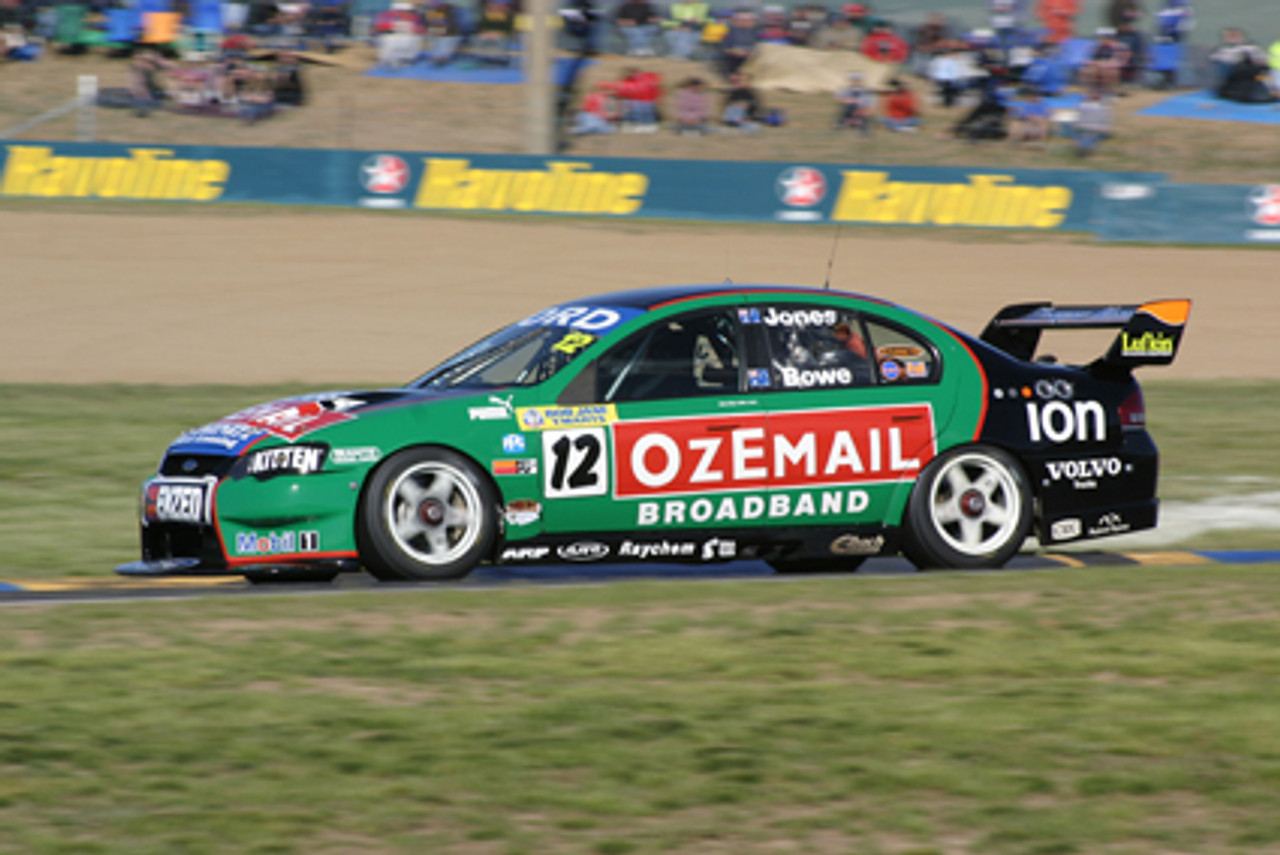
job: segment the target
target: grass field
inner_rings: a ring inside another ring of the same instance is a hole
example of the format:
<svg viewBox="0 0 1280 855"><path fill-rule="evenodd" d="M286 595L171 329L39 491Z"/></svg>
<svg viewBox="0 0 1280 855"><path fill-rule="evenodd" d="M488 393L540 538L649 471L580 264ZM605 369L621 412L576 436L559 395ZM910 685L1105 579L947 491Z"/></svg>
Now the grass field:
<svg viewBox="0 0 1280 855"><path fill-rule="evenodd" d="M6 405L0 417L0 580L11 580L105 575L114 565L137 558L137 498L140 482L152 473L165 447L179 432L259 402L310 389L283 386L263 387L34 386L0 385ZM1275 456L1273 425L1280 422L1280 392L1274 382L1215 382L1147 383L1149 425L1163 451L1162 495L1168 500L1199 501L1219 496L1280 490L1280 460ZM1202 534L1185 546L1267 548L1277 544L1277 531L1231 532Z"/></svg>
<svg viewBox="0 0 1280 855"><path fill-rule="evenodd" d="M788 582L621 583L595 587L385 593L6 608L0 626L0 853L126 855L473 853L623 855L630 853L1029 854L1280 853L1280 726L1280 566L1248 568L1104 569L887 578L835 577Z"/></svg>

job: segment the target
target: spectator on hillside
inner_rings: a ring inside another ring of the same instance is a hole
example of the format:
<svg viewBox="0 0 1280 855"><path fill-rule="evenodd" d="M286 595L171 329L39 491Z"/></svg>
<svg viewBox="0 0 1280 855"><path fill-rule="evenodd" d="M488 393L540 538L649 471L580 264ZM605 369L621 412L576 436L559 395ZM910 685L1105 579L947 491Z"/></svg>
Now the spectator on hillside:
<svg viewBox="0 0 1280 855"><path fill-rule="evenodd" d="M278 36L281 31L281 12L276 3L271 0L264 2L251 4L246 21L246 26L251 33L265 39L270 39ZM384 31L389 33L392 28L389 23Z"/></svg>
<svg viewBox="0 0 1280 855"><path fill-rule="evenodd" d="M246 124L252 125L273 114L275 93L272 75L265 71L250 71L240 94L240 114Z"/></svg>
<svg viewBox="0 0 1280 855"><path fill-rule="evenodd" d="M1144 13L1140 0L1111 0L1106 18L1108 25L1117 32L1117 37L1128 49L1128 59L1121 71L1122 79L1126 82L1132 82L1136 77L1145 55L1145 42L1140 24Z"/></svg>
<svg viewBox="0 0 1280 855"><path fill-rule="evenodd" d="M926 70L930 61L936 56L957 49L958 42L944 13L932 12L927 16L924 23L913 31L911 37L911 70L919 76L928 76Z"/></svg>
<svg viewBox="0 0 1280 855"><path fill-rule="evenodd" d="M719 68L722 75L728 79L742 67L757 46L756 17L752 11L742 10L733 13L728 30L719 45L720 51Z"/></svg>
<svg viewBox="0 0 1280 855"><path fill-rule="evenodd" d="M663 22L669 55L676 59L691 59L701 43L702 33L709 19L710 5L702 0L678 0L669 7L668 19Z"/></svg>
<svg viewBox="0 0 1280 855"><path fill-rule="evenodd" d="M726 94L720 120L725 126L749 132L756 132L763 118L763 109L758 94L752 86L746 74L739 72L729 76L730 87Z"/></svg>
<svg viewBox="0 0 1280 855"><path fill-rule="evenodd" d="M345 4L332 0L323 0L321 4L310 8L307 17L307 29L309 33L322 39L326 53L331 53L341 45L344 38L350 33L351 23Z"/></svg>
<svg viewBox="0 0 1280 855"><path fill-rule="evenodd" d="M1271 87L1271 74L1268 65L1256 53L1246 53L1227 73L1225 78L1216 91L1219 98L1244 103L1266 103L1276 100L1276 96Z"/></svg>
<svg viewBox="0 0 1280 855"><path fill-rule="evenodd" d="M810 4L792 7L789 25L792 45L801 46L811 46L812 38L827 24L828 16L826 9L822 5Z"/></svg>
<svg viewBox="0 0 1280 855"><path fill-rule="evenodd" d="M891 132L913 132L917 130L920 119L918 105L913 92L901 79L894 78L889 81L889 89L882 97L882 121Z"/></svg>
<svg viewBox="0 0 1280 855"><path fill-rule="evenodd" d="M674 100L673 109L676 133L682 135L703 135L708 131L711 118L712 106L711 96L700 77L692 77L684 81L677 90Z"/></svg>
<svg viewBox="0 0 1280 855"><path fill-rule="evenodd" d="M610 134L614 132L619 115L616 99L609 84L601 83L584 97L571 132L573 135Z"/></svg>
<svg viewBox="0 0 1280 855"><path fill-rule="evenodd" d="M757 32L757 38L760 43L781 44L792 44L789 22L789 18L784 6L778 5L768 5L763 8Z"/></svg>
<svg viewBox="0 0 1280 855"><path fill-rule="evenodd" d="M476 21L476 29L471 42L471 53L481 60L505 66L511 63L511 45L515 30L515 14L511 4L498 0L485 0L480 18Z"/></svg>
<svg viewBox="0 0 1280 855"><path fill-rule="evenodd" d="M1110 28L1100 28L1097 33L1097 42L1092 55L1080 72L1080 80L1083 85L1104 95L1114 95L1118 90L1123 71L1129 64L1132 55L1127 45L1118 38L1116 31Z"/></svg>
<svg viewBox="0 0 1280 855"><path fill-rule="evenodd" d="M1075 20L1079 13L1079 0L1039 0L1039 17L1046 31L1044 38L1047 43L1059 44L1073 37L1075 26Z"/></svg>
<svg viewBox="0 0 1280 855"><path fill-rule="evenodd" d="M1140 0L1110 0L1104 18L1104 25L1121 32L1126 27L1139 28L1144 11Z"/></svg>
<svg viewBox="0 0 1280 855"><path fill-rule="evenodd" d="M1091 91L1086 95L1086 99L1079 108L1079 115L1074 128L1074 133L1078 154L1083 157L1091 155L1099 144L1110 136L1113 130L1113 119L1109 102L1096 91Z"/></svg>
<svg viewBox="0 0 1280 855"><path fill-rule="evenodd" d="M996 41L1001 50L1007 53L1014 44L1017 27L1017 19L1013 0L989 0L988 16L989 26L995 35Z"/></svg>
<svg viewBox="0 0 1280 855"><path fill-rule="evenodd" d="M874 114L876 96L874 92L865 86L862 74L858 72L851 72L848 76L848 84L837 93L839 108L834 126L839 129L849 128L858 130L864 135L869 135Z"/></svg>
<svg viewBox="0 0 1280 855"><path fill-rule="evenodd" d="M282 51L277 56L277 61L274 71L274 104L289 107L298 107L304 104L307 96L302 76L301 63L297 53Z"/></svg>
<svg viewBox="0 0 1280 855"><path fill-rule="evenodd" d="M1244 73L1248 73L1251 65L1267 67L1269 63L1266 54L1256 45L1249 40L1241 28L1227 28L1222 31L1220 43L1209 56L1214 69L1214 78L1213 87L1215 91L1221 90L1228 79L1238 69Z"/></svg>
<svg viewBox="0 0 1280 855"><path fill-rule="evenodd" d="M1168 43L1180 43L1185 41L1189 36L1195 25L1194 12L1190 0L1163 0L1163 6L1156 14L1156 39Z"/></svg>
<svg viewBox="0 0 1280 855"><path fill-rule="evenodd" d="M953 129L953 134L959 138L974 141L1002 139L1008 135L1006 124L1008 109L1001 94L1000 87L993 85L983 86L981 100Z"/></svg>
<svg viewBox="0 0 1280 855"><path fill-rule="evenodd" d="M658 116L657 105L662 93L661 76L656 73L644 71L638 68L632 67L625 70L623 78L607 85L621 103L621 121L623 131L643 133L657 131Z"/></svg>
<svg viewBox="0 0 1280 855"><path fill-rule="evenodd" d="M650 57L655 56L654 43L659 27L659 16L649 0L623 0L615 14L615 22L626 43L626 52L628 56L639 57Z"/></svg>
<svg viewBox="0 0 1280 855"><path fill-rule="evenodd" d="M426 47L431 63L437 67L445 66L452 61L462 41L462 36L457 10L454 5L446 0L430 0L424 8L423 14L426 39Z"/></svg>
<svg viewBox="0 0 1280 855"><path fill-rule="evenodd" d="M16 23L8 23L0 31L0 60L30 61L36 58L39 54L39 48L28 41L23 27Z"/></svg>
<svg viewBox="0 0 1280 855"><path fill-rule="evenodd" d="M949 108L956 104L960 96L970 85L977 70L967 62L967 54L960 50L946 50L935 54L929 61L925 69L925 76L933 83L942 106Z"/></svg>
<svg viewBox="0 0 1280 855"><path fill-rule="evenodd" d="M131 64L129 89L132 97L135 113L138 117L145 117L169 96L160 78L161 72L172 67L171 63L161 58L155 51L148 49L136 53Z"/></svg>
<svg viewBox="0 0 1280 855"><path fill-rule="evenodd" d="M810 47L820 50L833 50L856 51L860 49L864 36L863 32L859 29L854 27L846 16L842 14L836 14L831 19L829 23L815 33L810 42Z"/></svg>

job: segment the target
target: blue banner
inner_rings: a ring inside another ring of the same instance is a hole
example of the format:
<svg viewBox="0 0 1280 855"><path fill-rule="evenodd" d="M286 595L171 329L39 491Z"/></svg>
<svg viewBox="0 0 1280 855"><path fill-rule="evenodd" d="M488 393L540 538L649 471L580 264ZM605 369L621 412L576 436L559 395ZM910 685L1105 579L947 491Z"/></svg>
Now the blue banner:
<svg viewBox="0 0 1280 855"><path fill-rule="evenodd" d="M1232 186L1164 183L1151 187L1149 195L1115 202L1107 206L1100 235L1106 240L1167 243L1234 244L1280 244L1280 185Z"/></svg>
<svg viewBox="0 0 1280 855"><path fill-rule="evenodd" d="M5 144L0 152L0 196L15 197L280 203L464 212L729 221L1093 231L1102 227L1108 187L1153 187L1162 176L1146 173L1107 173L1073 170L1021 170L556 157L324 150L22 142Z"/></svg>

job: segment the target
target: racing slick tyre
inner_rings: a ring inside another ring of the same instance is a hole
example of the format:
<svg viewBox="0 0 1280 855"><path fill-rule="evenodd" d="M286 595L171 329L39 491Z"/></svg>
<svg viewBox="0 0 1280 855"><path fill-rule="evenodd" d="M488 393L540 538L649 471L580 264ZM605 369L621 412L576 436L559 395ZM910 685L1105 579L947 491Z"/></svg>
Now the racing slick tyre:
<svg viewBox="0 0 1280 855"><path fill-rule="evenodd" d="M1028 535L1032 524L1031 492L1023 469L1013 457L997 448L981 444L953 450L937 458L923 471L910 496L905 517L904 555L919 569L944 568L995 568L1003 566L1020 548Z"/></svg>
<svg viewBox="0 0 1280 855"><path fill-rule="evenodd" d="M466 457L444 448L426 447L404 450L392 456L374 472L361 499L358 532L361 559L367 571L381 581L453 580L466 576L494 548L498 535L497 492L484 473Z"/></svg>

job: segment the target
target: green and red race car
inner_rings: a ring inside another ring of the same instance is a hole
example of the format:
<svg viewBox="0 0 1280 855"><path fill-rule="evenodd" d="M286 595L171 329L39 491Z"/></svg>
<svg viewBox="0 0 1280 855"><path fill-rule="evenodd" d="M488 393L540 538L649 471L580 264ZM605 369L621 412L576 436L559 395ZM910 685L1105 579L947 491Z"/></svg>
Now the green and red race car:
<svg viewBox="0 0 1280 855"><path fill-rule="evenodd" d="M499 330L401 388L306 395L257 406L180 435L142 489L141 560L116 568L127 575L242 574L253 579L319 579L362 568L382 580L456 580L480 564L653 561L691 563L755 558L781 571L854 569L868 556L901 552L920 568L1000 567L1034 534L1045 545L1149 528L1157 524L1157 450L1146 429L1144 401L1132 369L1172 362L1189 314L1187 299L1109 306L1016 305L1001 310L977 339L889 301L830 290L724 284L619 292L558 305ZM1069 366L1034 358L1043 329L1118 328L1108 351L1088 365Z"/></svg>

